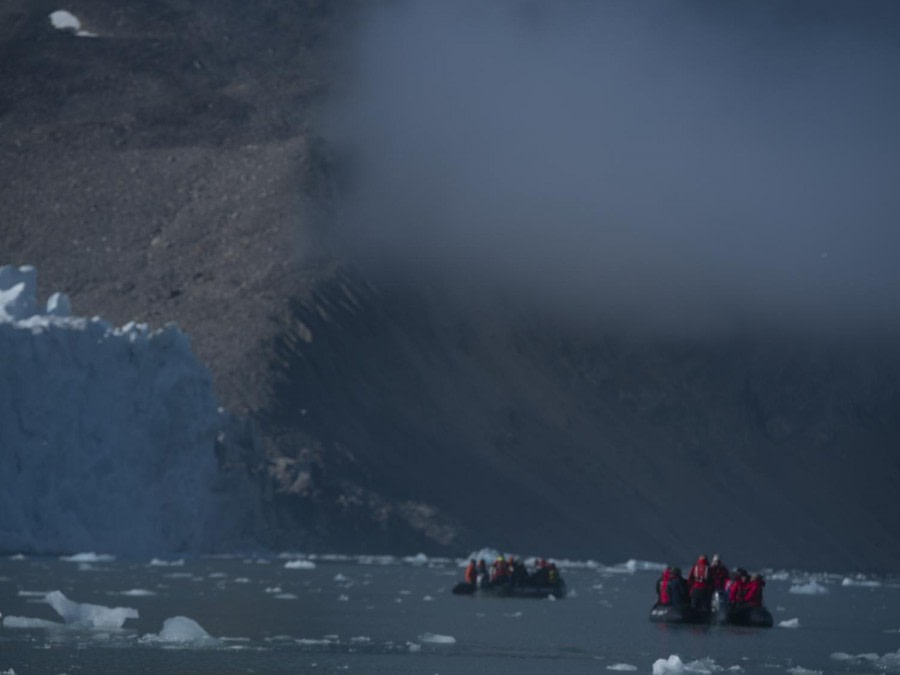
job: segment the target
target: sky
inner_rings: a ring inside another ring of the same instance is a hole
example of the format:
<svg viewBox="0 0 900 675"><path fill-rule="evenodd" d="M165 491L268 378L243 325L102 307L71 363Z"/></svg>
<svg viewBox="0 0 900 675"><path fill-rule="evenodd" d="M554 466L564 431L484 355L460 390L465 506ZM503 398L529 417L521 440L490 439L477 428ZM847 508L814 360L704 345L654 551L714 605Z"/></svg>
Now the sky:
<svg viewBox="0 0 900 675"><path fill-rule="evenodd" d="M892 334L898 330L900 174L899 11L887 3L705 3L509 2L393 2L371 10L353 44L353 74L328 111L325 134L351 166L344 189L340 236L352 254L381 273L397 276L426 272L456 282L469 291L512 290L556 310L657 332L688 334L763 328L849 334Z"/></svg>

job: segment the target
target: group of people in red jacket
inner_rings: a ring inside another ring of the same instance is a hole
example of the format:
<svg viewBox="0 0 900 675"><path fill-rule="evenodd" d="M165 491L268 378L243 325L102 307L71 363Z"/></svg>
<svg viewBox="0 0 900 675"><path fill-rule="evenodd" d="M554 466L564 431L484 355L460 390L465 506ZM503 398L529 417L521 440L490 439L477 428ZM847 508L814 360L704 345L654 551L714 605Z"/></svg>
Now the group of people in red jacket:
<svg viewBox="0 0 900 675"><path fill-rule="evenodd" d="M556 564L541 558L535 561L535 568L533 572L529 572L523 562L513 556L506 557L501 554L496 559L488 570L485 560L481 558L477 563L473 558L469 562L464 573L464 581L472 586L483 587L503 584L518 585L553 586L559 582L559 574Z"/></svg>
<svg viewBox="0 0 900 675"><path fill-rule="evenodd" d="M658 602L663 605L688 605L697 610L710 610L713 593L719 592L721 598L726 598L730 606L762 607L765 582L760 574L751 575L742 568L736 568L732 574L722 562L719 555L715 553L710 564L705 554L701 555L691 569L687 579L683 578L681 569L677 567L667 567L657 583Z"/></svg>

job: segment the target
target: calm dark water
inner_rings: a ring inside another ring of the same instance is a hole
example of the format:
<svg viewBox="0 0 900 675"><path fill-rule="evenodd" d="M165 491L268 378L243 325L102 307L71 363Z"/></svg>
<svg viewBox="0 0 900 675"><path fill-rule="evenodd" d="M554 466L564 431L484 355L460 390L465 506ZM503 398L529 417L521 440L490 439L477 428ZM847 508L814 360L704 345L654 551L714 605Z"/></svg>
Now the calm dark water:
<svg viewBox="0 0 900 675"><path fill-rule="evenodd" d="M0 563L0 607L5 619L0 635L0 672L31 673L487 673L493 674L637 672L655 672L832 673L900 672L900 585L890 580L844 580L840 576L816 575L824 594L799 594L789 589L809 583L811 575L781 573L769 578L766 601L777 622L773 629L661 626L647 621L657 572L577 564L562 570L572 594L560 601L460 597L449 594L462 572L456 561L338 558L314 560L313 568L287 568L287 559L189 559L176 566L114 560L82 563L50 559L3 559ZM73 602L138 609L139 618L127 620L119 631L68 626L43 598L44 593L58 589ZM203 643L161 642L158 638L166 618L188 616L216 640ZM56 626L18 627L34 619L56 622Z"/></svg>

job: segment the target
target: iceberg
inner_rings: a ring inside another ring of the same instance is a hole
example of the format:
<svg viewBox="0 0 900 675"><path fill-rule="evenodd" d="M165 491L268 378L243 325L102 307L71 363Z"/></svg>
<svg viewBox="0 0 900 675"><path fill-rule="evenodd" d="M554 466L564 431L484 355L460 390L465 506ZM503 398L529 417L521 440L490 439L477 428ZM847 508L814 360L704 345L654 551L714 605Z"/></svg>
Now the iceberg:
<svg viewBox="0 0 900 675"><path fill-rule="evenodd" d="M828 593L828 589L823 585L814 580L810 580L808 583L802 584L797 584L793 585L789 588L789 592L794 594L809 595L819 595Z"/></svg>
<svg viewBox="0 0 900 675"><path fill-rule="evenodd" d="M141 638L141 642L148 643L162 643L172 646L195 647L215 647L220 645L220 641L212 636L193 619L183 616L175 616L165 620L160 633L146 635Z"/></svg>
<svg viewBox="0 0 900 675"><path fill-rule="evenodd" d="M722 670L713 659L709 658L697 660L686 663L677 655L673 654L666 659L659 659L655 661L652 667L652 671L653 675L669 675L687 673L698 673L706 675L714 672Z"/></svg>
<svg viewBox="0 0 900 675"><path fill-rule="evenodd" d="M100 318L86 319L69 316L70 302L61 294L53 294L46 310L39 308L36 297L37 274L33 267L0 267L0 391L0 541L7 552L45 553L100 550L131 555L181 551L208 552L218 538L237 537L229 528L241 517L237 498L223 488L215 449L230 421L217 405L209 372L192 353L189 340L173 323L153 332L146 325L130 323L118 329ZM67 559L78 562L108 560L104 555L80 554Z"/></svg>
<svg viewBox="0 0 900 675"><path fill-rule="evenodd" d="M131 608L120 607L112 608L86 603L77 603L70 600L59 590L47 594L45 599L62 618L66 624L82 627L102 629L120 629L126 620L139 618L138 610Z"/></svg>

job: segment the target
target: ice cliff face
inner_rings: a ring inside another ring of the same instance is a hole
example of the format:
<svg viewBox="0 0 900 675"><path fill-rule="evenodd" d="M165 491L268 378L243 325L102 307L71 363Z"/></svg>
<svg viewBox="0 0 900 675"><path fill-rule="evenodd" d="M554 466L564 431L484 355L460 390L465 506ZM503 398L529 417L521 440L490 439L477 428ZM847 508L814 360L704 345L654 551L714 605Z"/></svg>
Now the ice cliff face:
<svg viewBox="0 0 900 675"><path fill-rule="evenodd" d="M222 510L215 493L218 473L214 444L225 423L214 398L209 374L192 354L188 338L173 324L155 332L138 323L116 328L101 319L70 318L66 296L53 295L45 312L37 311L35 268L4 267L0 269L0 540L5 550L37 552L92 550L129 553L207 549L214 526L214 512Z"/></svg>

